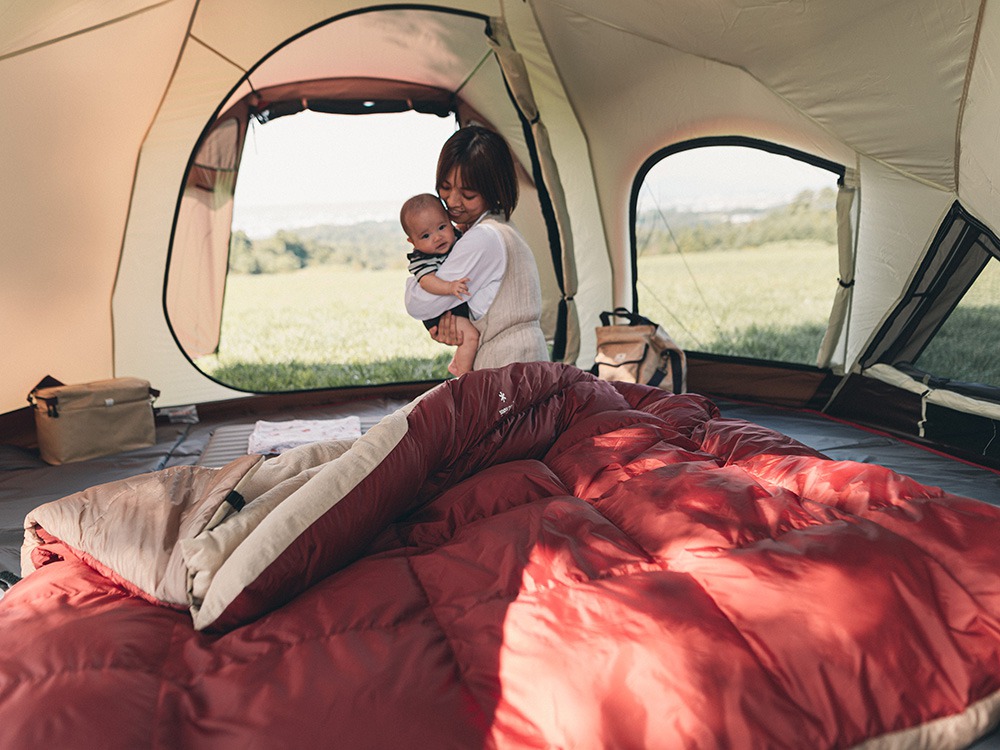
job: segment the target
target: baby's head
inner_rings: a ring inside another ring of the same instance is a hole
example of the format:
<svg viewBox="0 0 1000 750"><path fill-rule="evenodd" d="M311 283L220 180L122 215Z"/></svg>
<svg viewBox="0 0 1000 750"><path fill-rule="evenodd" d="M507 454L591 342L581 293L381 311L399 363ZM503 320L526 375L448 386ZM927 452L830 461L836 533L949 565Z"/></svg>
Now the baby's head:
<svg viewBox="0 0 1000 750"><path fill-rule="evenodd" d="M400 212L400 222L409 242L413 245L415 249L428 254L440 255L449 251L456 239L455 230L440 199L432 194L426 193L417 195L407 200L403 205Z"/></svg>

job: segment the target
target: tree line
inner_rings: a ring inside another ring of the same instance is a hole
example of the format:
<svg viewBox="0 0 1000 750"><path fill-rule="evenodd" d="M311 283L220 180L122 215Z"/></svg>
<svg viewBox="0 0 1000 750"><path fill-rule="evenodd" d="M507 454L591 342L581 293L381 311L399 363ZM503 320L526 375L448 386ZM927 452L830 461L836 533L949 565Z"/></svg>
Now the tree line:
<svg viewBox="0 0 1000 750"><path fill-rule="evenodd" d="M230 272L254 274L286 272L318 265L344 265L357 269L379 270L393 267L404 268L407 263L405 256L411 249L397 221L369 221L348 225L324 225L294 230L281 230L269 237L261 239L251 239L241 230L231 236L229 266Z"/></svg>
<svg viewBox="0 0 1000 750"><path fill-rule="evenodd" d="M816 240L831 244L836 243L835 190L829 188L818 191L803 191L788 204L771 208L720 212L668 211L644 211L637 217L636 228L638 251L642 256L679 252L691 253L715 249L757 247L770 243L792 240ZM295 230L281 230L266 239L251 239L241 230L232 234L229 267L232 273L260 274L293 271L311 266L336 264L358 269L377 270L406 267L406 254L411 249L396 221L369 221L348 225L323 225Z"/></svg>
<svg viewBox="0 0 1000 750"><path fill-rule="evenodd" d="M721 212L644 211L637 217L636 226L637 251L642 255L655 255L680 252L693 253L716 249L733 249L757 247L772 243L799 240L815 240L830 244L837 243L836 206L836 191L830 187L817 191L802 191L789 203L771 208Z"/></svg>

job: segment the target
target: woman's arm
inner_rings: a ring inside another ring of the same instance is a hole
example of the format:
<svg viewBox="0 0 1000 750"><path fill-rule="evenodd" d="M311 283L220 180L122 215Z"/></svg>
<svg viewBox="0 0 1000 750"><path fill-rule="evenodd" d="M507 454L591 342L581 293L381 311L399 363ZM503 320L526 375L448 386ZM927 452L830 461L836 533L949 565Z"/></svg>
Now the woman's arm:
<svg viewBox="0 0 1000 750"><path fill-rule="evenodd" d="M507 256L502 238L485 225L476 225L465 233L458 241L437 271L438 278L446 281L467 278L468 301L472 318L476 319L484 315L491 304L505 272Z"/></svg>
<svg viewBox="0 0 1000 750"><path fill-rule="evenodd" d="M488 310L506 268L506 252L501 239L496 233L485 227L475 226L458 240L448 257L437 271L438 278L450 281L468 277L468 301L473 318L481 317ZM405 299L406 309L411 316L423 320L439 316L455 305L452 300L447 297L432 294L422 289L412 275L407 281Z"/></svg>

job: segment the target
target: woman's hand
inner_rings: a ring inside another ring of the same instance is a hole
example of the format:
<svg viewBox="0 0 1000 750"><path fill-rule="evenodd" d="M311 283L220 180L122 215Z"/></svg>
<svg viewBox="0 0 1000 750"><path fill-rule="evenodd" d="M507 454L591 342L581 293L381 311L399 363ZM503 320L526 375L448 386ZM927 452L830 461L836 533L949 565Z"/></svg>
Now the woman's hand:
<svg viewBox="0 0 1000 750"><path fill-rule="evenodd" d="M440 343L452 346L460 346L464 340L464 336L458 328L457 322L451 312L445 312L440 318L437 326L431 327L428 331L432 339Z"/></svg>

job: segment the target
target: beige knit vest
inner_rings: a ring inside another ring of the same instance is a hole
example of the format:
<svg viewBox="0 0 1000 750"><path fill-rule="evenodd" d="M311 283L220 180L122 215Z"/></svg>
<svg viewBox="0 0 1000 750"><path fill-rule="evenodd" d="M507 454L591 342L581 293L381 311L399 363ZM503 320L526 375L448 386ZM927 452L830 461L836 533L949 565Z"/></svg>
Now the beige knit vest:
<svg viewBox="0 0 1000 750"><path fill-rule="evenodd" d="M473 322L480 333L480 341L473 369L477 370L498 367L515 362L546 361L550 359L544 336L540 326L541 296L539 276L531 250L517 230L507 223L494 219L485 219L480 224L499 234L506 252L506 269L497 294L485 316Z"/></svg>

